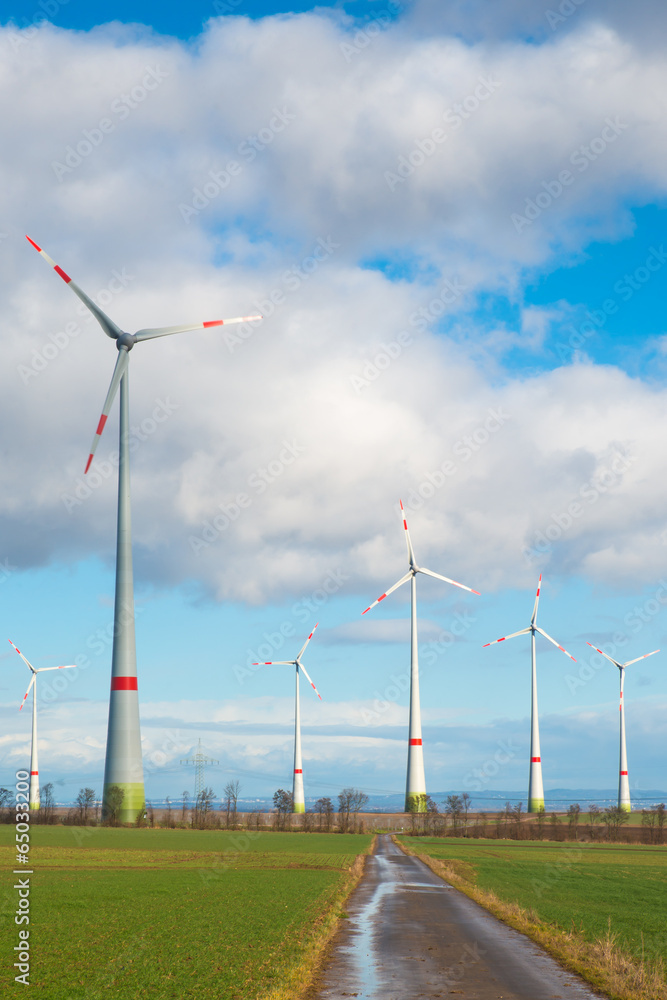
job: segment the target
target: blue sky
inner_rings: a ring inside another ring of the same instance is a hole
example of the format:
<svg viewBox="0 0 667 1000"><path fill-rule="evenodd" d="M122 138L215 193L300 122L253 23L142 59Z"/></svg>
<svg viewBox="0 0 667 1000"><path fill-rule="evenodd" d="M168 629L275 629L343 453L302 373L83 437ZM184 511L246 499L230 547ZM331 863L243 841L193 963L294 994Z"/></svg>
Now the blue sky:
<svg viewBox="0 0 667 1000"><path fill-rule="evenodd" d="M540 621L578 659L576 666L547 644L537 650L545 787L614 788L617 768L617 676L588 656L587 638L599 645L620 632L624 660L665 645L666 524L664 517L665 321L665 79L652 28L665 12L648 1L629 19L622 5L590 3L554 26L527 4L496 3L481 17L464 5L357 3L320 8L240 2L228 12L211 5L55 5L44 22L36 4L11 5L2 29L8 126L2 161L3 367L4 480L0 508L0 589L6 633L38 667L81 659L61 693L43 684L40 745L42 778L62 781L65 799L85 783L101 789L109 676L115 519L115 411L109 420L87 496L82 491L83 464L112 370L109 344L23 238L29 232L124 328L263 311L264 323L229 338L209 332L143 345L132 356L132 418L140 430L132 464L140 700L146 756L164 753L165 763L147 768L148 796L177 795L190 781L178 764L198 742L222 764L211 785L239 775L245 796L264 795L291 781L293 680L286 668L248 669L262 643L292 657L319 619L306 664L325 701L303 689L305 794L327 794L344 783L386 793L404 788L410 598L402 590L361 620L361 610L405 571L398 498L404 499L418 559L482 592L479 599L420 577L419 600L426 775L430 791L472 787L481 772L486 786L526 792L530 656L527 639L484 650L482 644L528 624L538 573L545 574ZM632 793L667 787L664 752L667 681L661 653L627 671L628 750ZM0 783L9 783L29 747L29 715L17 712L28 672L8 646L0 662ZM488 763L508 740L517 749L498 774Z"/></svg>

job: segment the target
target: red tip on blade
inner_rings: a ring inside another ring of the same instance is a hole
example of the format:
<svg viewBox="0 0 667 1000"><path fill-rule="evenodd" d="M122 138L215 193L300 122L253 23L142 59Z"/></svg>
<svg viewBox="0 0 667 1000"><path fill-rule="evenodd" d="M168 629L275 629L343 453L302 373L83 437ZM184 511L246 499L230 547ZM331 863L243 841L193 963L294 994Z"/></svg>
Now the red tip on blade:
<svg viewBox="0 0 667 1000"><path fill-rule="evenodd" d="M66 283L70 283L72 279L69 277L59 265L55 265L54 269L63 279Z"/></svg>
<svg viewBox="0 0 667 1000"><path fill-rule="evenodd" d="M367 613L370 610L370 606L362 612L362 616Z"/></svg>
<svg viewBox="0 0 667 1000"><path fill-rule="evenodd" d="M214 321L207 321L203 323L204 329L224 324L224 320L218 320Z"/></svg>
<svg viewBox="0 0 667 1000"><path fill-rule="evenodd" d="M474 595L481 596L481 593L473 589L471 591Z"/></svg>
<svg viewBox="0 0 667 1000"><path fill-rule="evenodd" d="M41 248L26 234L26 238L33 247L39 252L41 252Z"/></svg>
<svg viewBox="0 0 667 1000"><path fill-rule="evenodd" d="M89 456L84 472L84 476L88 472L93 459L93 455L92 452Z"/></svg>

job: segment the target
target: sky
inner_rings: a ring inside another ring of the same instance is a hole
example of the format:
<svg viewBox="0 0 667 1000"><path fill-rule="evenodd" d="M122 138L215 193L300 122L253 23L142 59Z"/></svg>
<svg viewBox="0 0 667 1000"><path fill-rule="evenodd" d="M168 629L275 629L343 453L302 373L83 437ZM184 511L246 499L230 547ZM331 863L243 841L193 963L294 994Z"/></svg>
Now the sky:
<svg viewBox="0 0 667 1000"><path fill-rule="evenodd" d="M398 499L404 502L418 563L481 591L479 597L423 576L417 581L426 780L428 791L509 789L526 798L529 753L530 653L527 636L485 649L483 644L528 625L540 572L544 582L538 623L576 658L576 664L544 640L537 645L544 788L614 789L618 770L618 672L585 644L588 640L624 662L665 645L667 596L665 267L667 72L660 44L667 12L659 2L489 3L379 0L318 6L231 0L178 5L19 1L6 4L0 35L4 139L0 155L1 417L0 604L4 632L37 667L78 663L77 669L39 678L40 775L67 802L86 784L101 792L109 689L113 606L118 414L114 407L89 475L82 473L116 357L99 327L25 239L27 233L125 330L262 312L263 321L141 343L131 356L132 489L139 684L147 797L156 800L192 787L194 773L181 764L199 745L215 761L205 779L219 796L230 778L252 799L291 785L295 680L290 667L251 667L252 661L293 657L319 621L304 661L324 700L301 687L306 797L330 795L351 784L371 794L401 793L405 786L409 649L409 591L405 586L362 618L361 611L408 569ZM630 787L639 805L667 786L667 673L663 652L627 669L626 694ZM0 784L9 785L30 751L30 710L18 711L29 673L8 644L0 657Z"/></svg>

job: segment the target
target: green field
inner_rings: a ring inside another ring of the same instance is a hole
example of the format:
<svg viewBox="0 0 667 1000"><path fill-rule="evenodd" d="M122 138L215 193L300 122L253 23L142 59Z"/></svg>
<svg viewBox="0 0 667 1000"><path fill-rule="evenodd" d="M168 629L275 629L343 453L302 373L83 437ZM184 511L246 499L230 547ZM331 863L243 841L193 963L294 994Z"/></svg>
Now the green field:
<svg viewBox="0 0 667 1000"><path fill-rule="evenodd" d="M535 912L540 919L567 931L574 929L589 941L604 937L611 920L611 931L617 933L619 948L639 960L643 950L647 960L662 957L667 966L667 847L611 844L560 844L532 841L503 841L401 837L414 853L429 855L450 865L454 871L483 890L492 891L502 900Z"/></svg>
<svg viewBox="0 0 667 1000"><path fill-rule="evenodd" d="M251 1000L285 984L312 942L318 920L336 906L356 856L369 848L371 836L291 833L89 828L36 826L31 829L31 911L30 916L31 996L56 1000L89 1000L113 996L129 1000L136 997ZM18 928L13 924L17 895L14 891L14 828L0 826L0 855L3 865L1 940L3 982L13 986L12 947L18 943Z"/></svg>

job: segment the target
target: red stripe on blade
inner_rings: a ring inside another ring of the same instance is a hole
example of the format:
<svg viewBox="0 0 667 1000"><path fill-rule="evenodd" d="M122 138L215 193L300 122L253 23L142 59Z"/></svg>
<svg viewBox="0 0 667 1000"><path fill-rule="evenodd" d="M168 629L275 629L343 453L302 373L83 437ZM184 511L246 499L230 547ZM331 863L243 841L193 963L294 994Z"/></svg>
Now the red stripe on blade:
<svg viewBox="0 0 667 1000"><path fill-rule="evenodd" d="M421 746L422 744L422 739L410 739L409 741L409 745L413 746Z"/></svg>
<svg viewBox="0 0 667 1000"><path fill-rule="evenodd" d="M96 435L101 435L103 431L108 418L107 415L102 414L100 418L96 432Z"/></svg>
<svg viewBox="0 0 667 1000"><path fill-rule="evenodd" d="M626 775L626 776L628 775L628 771L626 770L621 770L620 773L621 776Z"/></svg>
<svg viewBox="0 0 667 1000"><path fill-rule="evenodd" d="M541 762L541 757L531 757L531 763L537 762Z"/></svg>
<svg viewBox="0 0 667 1000"><path fill-rule="evenodd" d="M72 279L69 277L59 265L55 265L54 269L63 279L66 283L70 283Z"/></svg>
<svg viewBox="0 0 667 1000"><path fill-rule="evenodd" d="M220 325L224 325L224 321L220 320L215 320L217 321L208 321L203 323L203 328L208 328Z"/></svg>
<svg viewBox="0 0 667 1000"><path fill-rule="evenodd" d="M296 774L303 774L302 769L295 769L294 772Z"/></svg>
<svg viewBox="0 0 667 1000"><path fill-rule="evenodd" d="M111 691L124 690L138 690L137 679L136 677L126 676L119 676L117 677L113 677L111 681Z"/></svg>
<svg viewBox="0 0 667 1000"><path fill-rule="evenodd" d="M31 771L30 774L33 775L38 775L39 772L37 771Z"/></svg>

